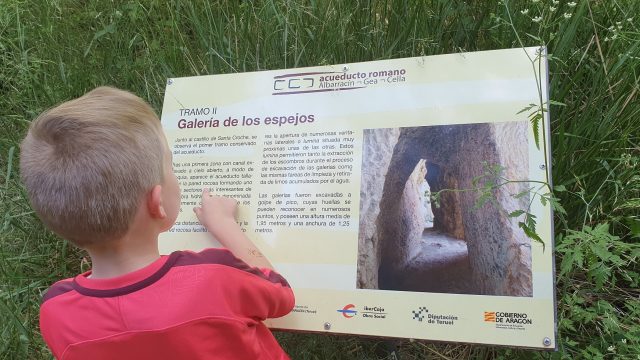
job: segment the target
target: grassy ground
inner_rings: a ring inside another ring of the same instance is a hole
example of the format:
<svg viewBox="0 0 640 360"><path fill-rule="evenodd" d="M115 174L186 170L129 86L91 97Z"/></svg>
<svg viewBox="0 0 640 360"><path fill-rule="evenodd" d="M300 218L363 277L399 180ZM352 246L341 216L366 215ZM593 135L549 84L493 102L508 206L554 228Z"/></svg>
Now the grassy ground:
<svg viewBox="0 0 640 360"><path fill-rule="evenodd" d="M73 275L87 266L82 254L46 231L29 208L17 175L18 145L30 121L42 110L102 84L129 89L147 99L160 111L166 78L171 77L296 67L546 44L551 55L551 98L566 105L552 105L553 174L558 196L567 213L557 213L556 226L560 352L550 353L461 345L443 345L404 341L401 345L403 359L478 359L551 358L640 359L639 245L640 231L640 107L638 103L640 95L640 2L633 0L547 0L507 1L416 0L376 1L325 0L143 1L0 0L0 359L47 359L51 357L37 332L38 303L43 291L56 279ZM378 340L305 334L278 334L279 338L294 359L374 359Z"/></svg>

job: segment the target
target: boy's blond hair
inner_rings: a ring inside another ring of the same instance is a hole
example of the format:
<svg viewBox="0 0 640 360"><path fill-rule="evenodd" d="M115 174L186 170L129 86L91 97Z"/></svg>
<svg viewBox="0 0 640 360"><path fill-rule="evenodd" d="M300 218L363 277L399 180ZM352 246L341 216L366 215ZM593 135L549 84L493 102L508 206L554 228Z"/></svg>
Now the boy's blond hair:
<svg viewBox="0 0 640 360"><path fill-rule="evenodd" d="M21 145L20 172L33 208L45 225L60 236L81 247L120 238L126 233L144 196L155 185L163 182L164 138L157 115L145 101L128 92L108 87L100 87L79 98L64 103L43 113L34 121Z"/></svg>

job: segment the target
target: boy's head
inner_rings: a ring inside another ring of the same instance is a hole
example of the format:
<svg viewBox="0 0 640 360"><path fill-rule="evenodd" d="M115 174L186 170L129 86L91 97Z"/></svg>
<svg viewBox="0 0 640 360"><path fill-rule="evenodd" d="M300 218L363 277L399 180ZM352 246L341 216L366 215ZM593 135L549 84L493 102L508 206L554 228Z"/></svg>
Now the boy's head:
<svg viewBox="0 0 640 360"><path fill-rule="evenodd" d="M121 238L128 230L140 205L155 185L162 184L170 170L170 155L158 118L150 106L140 98L128 92L108 87L100 87L75 100L69 101L45 112L33 121L27 134L21 145L20 172L34 210L48 228L81 248Z"/></svg>

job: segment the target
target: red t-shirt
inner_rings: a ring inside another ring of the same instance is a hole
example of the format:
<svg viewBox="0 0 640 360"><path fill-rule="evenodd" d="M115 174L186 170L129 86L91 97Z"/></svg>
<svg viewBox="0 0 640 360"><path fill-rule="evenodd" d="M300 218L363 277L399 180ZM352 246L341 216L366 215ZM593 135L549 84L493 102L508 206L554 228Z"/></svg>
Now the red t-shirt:
<svg viewBox="0 0 640 360"><path fill-rule="evenodd" d="M88 279L89 272L58 282L51 287L43 298L40 313L40 328L45 341L58 359L111 359L190 359L289 359L262 321L268 318L281 317L290 312L294 305L294 295L286 280L276 272L252 268L224 249L208 249L198 253L183 250L161 258L144 268L119 277L107 279Z"/></svg>

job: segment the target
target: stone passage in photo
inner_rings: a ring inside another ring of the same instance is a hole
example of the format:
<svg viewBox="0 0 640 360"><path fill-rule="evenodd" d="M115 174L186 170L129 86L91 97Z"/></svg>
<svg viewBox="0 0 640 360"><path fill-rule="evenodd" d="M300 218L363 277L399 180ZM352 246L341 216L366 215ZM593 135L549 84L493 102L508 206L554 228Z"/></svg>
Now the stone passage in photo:
<svg viewBox="0 0 640 360"><path fill-rule="evenodd" d="M503 186L493 192L496 204L489 202L479 208L473 208L480 194L476 191L446 191L445 189L471 189L473 179L483 174L488 166L498 165L504 168L503 177L512 180L526 180L528 176L528 157L527 122L508 122L504 123L414 127L397 129L373 129L364 131L360 215L358 274L357 288L511 296L532 296L530 240L518 226L518 220L507 217L507 213L528 207L529 196L513 197L528 188L526 183L514 183ZM431 203L430 194L442 190L438 207Z"/></svg>

